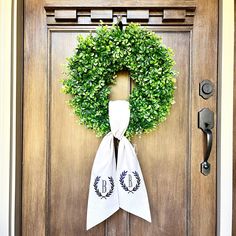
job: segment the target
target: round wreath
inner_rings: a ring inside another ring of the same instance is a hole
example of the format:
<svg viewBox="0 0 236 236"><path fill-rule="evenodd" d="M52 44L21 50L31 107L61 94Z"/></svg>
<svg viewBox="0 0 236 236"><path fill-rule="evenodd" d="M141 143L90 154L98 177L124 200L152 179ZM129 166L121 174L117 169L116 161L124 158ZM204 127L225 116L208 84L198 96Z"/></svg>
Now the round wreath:
<svg viewBox="0 0 236 236"><path fill-rule="evenodd" d="M85 38L80 35L78 37L78 43L74 55L68 59L68 78L63 81L64 89L64 93L73 95L69 103L73 108L81 123L85 124L89 128L93 129L97 132L98 136L102 136L110 131L108 112L108 107L110 90L110 86L115 83L117 72L121 70L128 70L135 85L129 97L130 109L131 113L129 126L125 135L129 138L136 134L153 130L159 124L164 121L169 113L171 106L174 102L175 76L173 54L171 49L166 47L162 42L161 38L157 34L146 29L137 24L131 23L123 30L114 24L112 27L104 26L99 27L94 35L91 33Z"/></svg>

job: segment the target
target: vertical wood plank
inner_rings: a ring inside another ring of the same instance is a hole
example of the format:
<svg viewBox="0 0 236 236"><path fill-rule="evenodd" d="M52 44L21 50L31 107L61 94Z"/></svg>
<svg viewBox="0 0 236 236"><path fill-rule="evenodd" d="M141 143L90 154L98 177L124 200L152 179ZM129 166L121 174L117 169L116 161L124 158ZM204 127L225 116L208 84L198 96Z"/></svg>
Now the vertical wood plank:
<svg viewBox="0 0 236 236"><path fill-rule="evenodd" d="M85 36L90 31L82 33L78 32L63 31L51 31L49 39L49 44L51 49L49 53L50 62L49 73L50 86L49 90L50 110L50 123L49 127L50 133L50 139L48 144L50 148L48 163L48 197L49 201L48 205L50 217L49 218L49 234L58 236L71 235L69 236L86 235L91 236L104 235L105 223L102 223L90 230L86 232L86 225L87 203L91 169L100 140L93 131L89 130L83 126L78 124L78 117L75 116L72 109L68 106L67 102L71 97L61 92L62 85L60 80L65 77L66 70L64 65L66 62L66 58L72 55L73 51L76 46L76 37L78 33ZM63 45L63 51L58 49Z"/></svg>
<svg viewBox="0 0 236 236"><path fill-rule="evenodd" d="M45 202L46 204L46 145L47 109L46 111L47 97L47 79L46 70L47 66L46 61L47 56L46 52L47 48L46 25L43 5L43 1L31 0L24 0L24 26L25 30L24 39L24 95L24 107L23 130L24 135L23 142L23 178L22 221L22 235L26 236L30 235L40 236L45 235L46 229Z"/></svg>
<svg viewBox="0 0 236 236"><path fill-rule="evenodd" d="M148 134L133 138L133 142L140 162L148 192L152 218L151 224L133 215L130 216L130 227L131 235L135 235L139 236L146 235L187 235L186 227L187 221L187 216L186 212L188 207L187 194L190 189L190 183L188 183L189 147L191 141L188 137L189 127L189 115L190 103L188 102L189 94L189 84L191 83L189 74L190 40L190 32L157 32L163 39L164 44L172 48L175 54L176 69L179 73L177 80L175 95L175 103L171 109L171 112L166 121L160 125L157 129Z"/></svg>
<svg viewBox="0 0 236 236"><path fill-rule="evenodd" d="M191 208L189 213L191 217L189 232L190 235L196 235L207 236L216 234L216 123L213 130L213 145L211 155L209 160L211 164L211 172L209 176L205 177L200 172L200 163L202 162L206 148L206 143L204 135L200 129L198 129L198 111L205 107L207 107L213 111L215 115L215 121L217 120L216 111L217 89L213 96L207 100L200 98L198 88L200 82L205 79L210 79L217 86L217 53L218 31L218 0L213 0L206 2L203 0L197 0L197 7L198 10L194 20L192 47L192 81L191 85L192 97L191 96L192 104L191 118L192 117L191 132L190 136L192 140L191 159Z"/></svg>

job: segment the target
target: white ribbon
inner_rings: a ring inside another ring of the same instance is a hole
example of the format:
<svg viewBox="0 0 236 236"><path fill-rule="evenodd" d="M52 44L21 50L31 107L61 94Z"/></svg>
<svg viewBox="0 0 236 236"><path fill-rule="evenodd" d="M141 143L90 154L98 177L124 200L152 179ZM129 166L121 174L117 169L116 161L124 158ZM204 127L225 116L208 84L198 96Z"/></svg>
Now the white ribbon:
<svg viewBox="0 0 236 236"><path fill-rule="evenodd" d="M97 151L93 165L91 175L88 201L87 216L87 230L102 222L114 213L120 208L128 212L138 216L150 222L151 222L151 217L147 193L145 184L141 170L134 148L124 134L128 126L130 117L129 103L126 100L109 101L109 119L111 131L103 139ZM117 166L116 164L114 144L114 137L120 140L118 150Z"/></svg>

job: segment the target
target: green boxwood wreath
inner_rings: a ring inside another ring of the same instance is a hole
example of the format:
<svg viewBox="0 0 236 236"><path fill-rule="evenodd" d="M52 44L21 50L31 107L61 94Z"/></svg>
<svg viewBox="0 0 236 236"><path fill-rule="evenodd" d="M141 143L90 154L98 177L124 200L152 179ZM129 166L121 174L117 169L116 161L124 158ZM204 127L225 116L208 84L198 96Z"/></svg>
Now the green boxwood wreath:
<svg viewBox="0 0 236 236"><path fill-rule="evenodd" d="M64 93L73 95L69 103L74 110L76 115L80 118L80 122L89 128L95 130L98 136L102 136L110 131L108 112L108 107L110 90L110 86L115 83L117 72L121 70L128 70L131 78L135 81L135 86L130 95L129 99L131 115L130 116L130 123L125 135L130 138L134 135L153 130L159 124L164 121L169 113L171 106L174 102L175 76L173 54L171 49L166 47L162 42L161 38L157 34L146 29L137 24L131 23L124 30L120 30L118 26L114 25L110 27L103 25L98 28L95 34L90 34L85 38L80 35L78 37L78 43L74 55L68 59L68 77L63 82L63 89Z"/></svg>

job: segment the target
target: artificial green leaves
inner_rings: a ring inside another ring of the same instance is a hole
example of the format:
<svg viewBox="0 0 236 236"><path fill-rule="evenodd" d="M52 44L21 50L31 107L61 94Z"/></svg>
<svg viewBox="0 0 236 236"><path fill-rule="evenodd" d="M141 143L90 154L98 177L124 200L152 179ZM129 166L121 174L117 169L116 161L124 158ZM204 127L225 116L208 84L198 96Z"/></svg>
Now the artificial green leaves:
<svg viewBox="0 0 236 236"><path fill-rule="evenodd" d="M99 137L110 132L108 112L108 107L110 90L110 86L115 83L116 73L121 70L128 70L131 78L135 81L135 87L130 95L129 99L131 114L129 126L126 132L126 137L130 138L134 135L153 130L159 124L165 120L174 101L175 79L174 63L172 50L163 44L160 37L156 34L136 24L131 23L122 31L115 25L111 27L105 26L99 27L94 35L90 34L85 38L78 36L78 43L73 56L68 59L68 76L63 82L63 91L71 96L70 104L74 110L75 114L80 118L80 122L89 128L95 130Z"/></svg>

